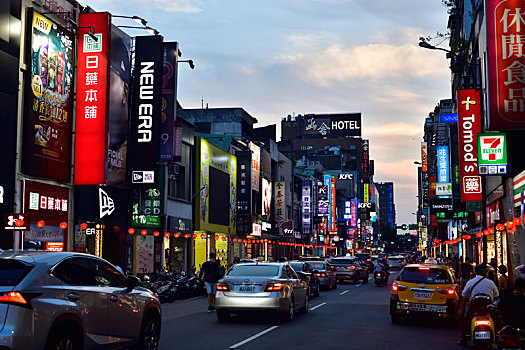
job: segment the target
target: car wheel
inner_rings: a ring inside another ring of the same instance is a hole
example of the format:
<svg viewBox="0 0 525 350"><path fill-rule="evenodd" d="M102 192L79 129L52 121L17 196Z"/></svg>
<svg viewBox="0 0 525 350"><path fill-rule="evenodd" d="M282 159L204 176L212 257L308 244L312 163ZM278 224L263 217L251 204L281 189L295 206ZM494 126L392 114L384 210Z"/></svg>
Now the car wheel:
<svg viewBox="0 0 525 350"><path fill-rule="evenodd" d="M369 278L369 274L367 272L363 280L363 283L368 283Z"/></svg>
<svg viewBox="0 0 525 350"><path fill-rule="evenodd" d="M305 300L305 304L303 308L301 309L302 313L308 313L309 309L309 294L306 294Z"/></svg>
<svg viewBox="0 0 525 350"><path fill-rule="evenodd" d="M354 285L355 284L358 284L359 282L359 278L356 274L356 276L353 280Z"/></svg>
<svg viewBox="0 0 525 350"><path fill-rule="evenodd" d="M217 313L217 319L222 322L228 321L230 318L230 312L227 310L217 310L216 315Z"/></svg>
<svg viewBox="0 0 525 350"><path fill-rule="evenodd" d="M150 313L146 317L143 321L140 333L138 350L154 350L158 349L158 345L160 336L160 320L158 316L154 314Z"/></svg>
<svg viewBox="0 0 525 350"><path fill-rule="evenodd" d="M397 324L403 323L402 322L402 316L398 314L393 314L392 313L391 318L392 323Z"/></svg>
<svg viewBox="0 0 525 350"><path fill-rule="evenodd" d="M82 337L79 331L73 328L69 327L65 327L62 329L53 329L50 333L45 349L48 350L80 350L82 347Z"/></svg>
<svg viewBox="0 0 525 350"><path fill-rule="evenodd" d="M283 313L282 315L282 319L284 322L288 322L293 320L295 315L294 301L293 297L292 297L289 302L289 306L287 312Z"/></svg>
<svg viewBox="0 0 525 350"><path fill-rule="evenodd" d="M314 291L313 295L317 297L320 295L320 284L317 284L317 287Z"/></svg>

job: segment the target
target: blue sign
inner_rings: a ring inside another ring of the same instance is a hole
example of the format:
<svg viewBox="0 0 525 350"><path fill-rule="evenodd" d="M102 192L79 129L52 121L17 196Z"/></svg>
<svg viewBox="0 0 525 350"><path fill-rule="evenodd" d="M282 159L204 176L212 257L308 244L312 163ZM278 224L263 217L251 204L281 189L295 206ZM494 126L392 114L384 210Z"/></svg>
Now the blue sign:
<svg viewBox="0 0 525 350"><path fill-rule="evenodd" d="M343 218L344 220L348 220L352 218L351 207L351 201L345 201L345 204Z"/></svg>
<svg viewBox="0 0 525 350"><path fill-rule="evenodd" d="M437 146L437 154L438 176L438 183L450 183L449 162L449 150L448 146Z"/></svg>
<svg viewBox="0 0 525 350"><path fill-rule="evenodd" d="M452 113L450 114L440 114L440 123L451 123L458 122L458 117L457 113Z"/></svg>
<svg viewBox="0 0 525 350"><path fill-rule="evenodd" d="M394 228L395 226L395 214L394 210L393 183L388 183L386 184L387 204L387 222L390 227Z"/></svg>

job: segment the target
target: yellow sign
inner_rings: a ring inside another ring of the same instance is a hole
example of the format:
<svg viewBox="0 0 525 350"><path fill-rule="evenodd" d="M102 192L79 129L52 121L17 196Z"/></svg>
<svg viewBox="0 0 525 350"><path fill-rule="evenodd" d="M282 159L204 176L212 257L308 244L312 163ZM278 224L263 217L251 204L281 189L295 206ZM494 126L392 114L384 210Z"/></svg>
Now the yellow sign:
<svg viewBox="0 0 525 350"><path fill-rule="evenodd" d="M43 16L36 12L34 12L33 21L33 27L37 29L47 35L49 35L49 33L52 27L52 22Z"/></svg>
<svg viewBox="0 0 525 350"><path fill-rule="evenodd" d="M369 203L369 185L370 184L366 183L364 185L364 203Z"/></svg>

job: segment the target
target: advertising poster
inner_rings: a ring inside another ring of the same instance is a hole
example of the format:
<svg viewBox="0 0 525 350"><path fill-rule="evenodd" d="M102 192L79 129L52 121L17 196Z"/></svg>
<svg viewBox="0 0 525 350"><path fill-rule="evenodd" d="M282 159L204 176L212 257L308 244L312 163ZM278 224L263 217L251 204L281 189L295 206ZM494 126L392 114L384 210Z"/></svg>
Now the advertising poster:
<svg viewBox="0 0 525 350"><path fill-rule="evenodd" d="M285 212L286 208L285 195L286 191L285 188L285 184L284 180L279 182L275 182L274 184L275 198L275 219L278 225L283 222L284 222L285 218Z"/></svg>
<svg viewBox="0 0 525 350"><path fill-rule="evenodd" d="M107 158L107 132L108 92L107 88L109 69L109 64L108 60L110 43L110 13L101 13L79 14L79 43L77 65L76 133L75 138L75 160L74 185L94 185L106 183L105 173ZM88 32L90 26L95 27L95 40Z"/></svg>
<svg viewBox="0 0 525 350"><path fill-rule="evenodd" d="M74 83L74 47L75 39L74 35L61 26L35 11L30 10L28 14L28 22L31 27L28 31L28 49L27 56L28 72L27 83L25 87L22 164L22 171L29 175L66 182L70 181L70 164L73 97Z"/></svg>
<svg viewBox="0 0 525 350"><path fill-rule="evenodd" d="M135 235L135 265L134 274L145 274L154 272L154 239L153 235Z"/></svg>
<svg viewBox="0 0 525 350"><path fill-rule="evenodd" d="M260 176L261 168L260 170L261 158L261 153L260 148L256 145L250 142L249 147L251 151L252 155L252 175L251 180L252 186L252 190L259 192L259 186Z"/></svg>
<svg viewBox="0 0 525 350"><path fill-rule="evenodd" d="M525 0L486 0L487 51L488 69L488 101L488 130L525 129L525 121L523 117L525 111L525 95L522 91L525 87L525 80L523 76L523 69L525 65L525 56L522 51L523 39L525 33L524 16Z"/></svg>
<svg viewBox="0 0 525 350"><path fill-rule="evenodd" d="M477 145L477 136L481 131L481 99L480 92L472 88L467 90L457 90L458 110L458 130L459 150L460 172L461 198L463 202L472 201L482 201L482 185L481 178L478 174L477 162L478 158Z"/></svg>
<svg viewBox="0 0 525 350"><path fill-rule="evenodd" d="M270 215L271 209L272 189L271 182L268 181L264 178L262 178L262 210L261 214L264 215Z"/></svg>
<svg viewBox="0 0 525 350"><path fill-rule="evenodd" d="M178 51L178 42L165 42L163 45L163 53L164 65L163 69L161 121L160 122L161 133L160 144L160 153L159 157L160 161L169 161L173 160L175 143L174 142L174 123L176 114L177 102L177 73Z"/></svg>
<svg viewBox="0 0 525 350"><path fill-rule="evenodd" d="M197 138L197 153L200 159L196 173L198 177L195 182L196 187L195 191L200 193L195 197L196 213L196 230L210 231L227 233L229 229L231 234L235 234L236 211L237 199L237 160L235 156L228 153L210 143L206 139ZM214 187L214 191L209 190Z"/></svg>
<svg viewBox="0 0 525 350"><path fill-rule="evenodd" d="M126 184L126 164L129 109L130 69L130 56L131 38L119 29L112 25L111 36L111 48L109 76L109 101L108 105L109 115L107 146L106 184L114 187L124 188Z"/></svg>
<svg viewBox="0 0 525 350"><path fill-rule="evenodd" d="M135 56L131 95L132 99L130 119L130 134L128 140L128 154L127 159L131 183L138 186L151 184L157 181L155 174L158 158L162 104L161 99L163 75L163 37L158 36L140 36L135 38Z"/></svg>

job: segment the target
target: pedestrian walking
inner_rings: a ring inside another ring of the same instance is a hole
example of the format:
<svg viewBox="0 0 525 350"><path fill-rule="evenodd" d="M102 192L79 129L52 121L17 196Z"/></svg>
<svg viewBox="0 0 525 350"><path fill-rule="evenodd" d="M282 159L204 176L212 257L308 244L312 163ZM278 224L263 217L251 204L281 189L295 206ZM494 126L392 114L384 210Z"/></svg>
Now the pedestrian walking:
<svg viewBox="0 0 525 350"><path fill-rule="evenodd" d="M500 275L498 279L498 287L500 294L501 295L507 293L509 290L509 283L507 273L507 267L504 265L500 265L498 268L498 272Z"/></svg>
<svg viewBox="0 0 525 350"><path fill-rule="evenodd" d="M207 293L208 299L208 312L215 311L215 297L217 282L221 278L219 264L216 260L216 253L210 253L208 261L203 264L199 273L199 278L202 278L204 281Z"/></svg>

